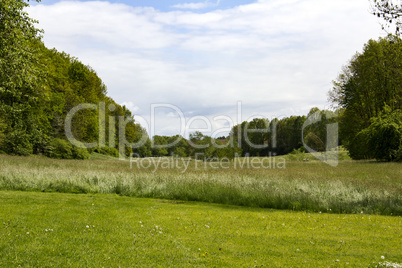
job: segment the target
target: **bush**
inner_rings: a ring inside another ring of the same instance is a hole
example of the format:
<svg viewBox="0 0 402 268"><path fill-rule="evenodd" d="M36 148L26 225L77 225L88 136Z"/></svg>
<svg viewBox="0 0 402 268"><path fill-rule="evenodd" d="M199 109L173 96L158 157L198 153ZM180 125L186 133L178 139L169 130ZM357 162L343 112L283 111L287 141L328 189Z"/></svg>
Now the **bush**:
<svg viewBox="0 0 402 268"><path fill-rule="evenodd" d="M306 155L304 147L297 149L293 149L293 151L287 155L289 160L298 161L304 161L302 160L306 159Z"/></svg>
<svg viewBox="0 0 402 268"><path fill-rule="evenodd" d="M91 155L90 154L87 149L80 148L76 147L73 147L73 152L72 150L73 156L73 158L76 159L84 160L89 159Z"/></svg>
<svg viewBox="0 0 402 268"><path fill-rule="evenodd" d="M390 161L401 161L402 149L402 111L398 110L392 112L386 112L377 117L372 118L372 124L368 128L363 130L362 133L367 136L368 140L368 145L370 150L375 158L379 160Z"/></svg>
<svg viewBox="0 0 402 268"><path fill-rule="evenodd" d="M4 149L8 154L17 155L27 156L32 154L33 152L33 146L31 142L30 141L30 135L29 135L24 131L13 131L6 136L4 143Z"/></svg>
<svg viewBox="0 0 402 268"><path fill-rule="evenodd" d="M369 140L367 129L363 129L365 130L360 131L356 136L352 138L348 145L348 148L351 158L357 160L367 159L371 159L375 158L373 154L373 151L371 150L368 142Z"/></svg>
<svg viewBox="0 0 402 268"><path fill-rule="evenodd" d="M94 152L101 154L115 157L119 157L119 151L115 148L106 146L104 147L98 147L94 149Z"/></svg>
<svg viewBox="0 0 402 268"><path fill-rule="evenodd" d="M395 154L396 156L395 161L400 162L402 162L402 146L400 146L399 150L395 152L397 153Z"/></svg>
<svg viewBox="0 0 402 268"><path fill-rule="evenodd" d="M65 140L57 138L56 138L52 140L51 140L48 145L45 152L45 155L51 158L64 159L72 159L73 157L73 149L71 144Z"/></svg>
<svg viewBox="0 0 402 268"><path fill-rule="evenodd" d="M83 159L81 160L87 159L91 156L90 155L87 149L80 148L76 147L74 147L67 141L62 139L56 138L49 142L47 147L45 151L45 154L47 157L60 159Z"/></svg>

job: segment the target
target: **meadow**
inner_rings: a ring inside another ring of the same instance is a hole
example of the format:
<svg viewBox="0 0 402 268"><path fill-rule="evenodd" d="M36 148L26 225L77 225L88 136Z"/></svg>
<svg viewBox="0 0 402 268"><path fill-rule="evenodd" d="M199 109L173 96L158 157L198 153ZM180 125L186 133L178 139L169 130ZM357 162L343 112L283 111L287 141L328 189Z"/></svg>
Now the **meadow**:
<svg viewBox="0 0 402 268"><path fill-rule="evenodd" d="M334 213L391 215L402 216L402 165L397 163L379 163L367 161L341 161L337 167L332 167L320 161L311 161L307 162L281 157L271 158L235 159L235 162L225 163L203 162L186 159L163 158L149 159L134 159L130 161L121 161L99 155L93 155L94 160L85 161L75 160L58 160L41 157L16 157L0 155L0 190L13 190L24 191L103 194L115 194L134 197L142 197L186 201L195 201L252 207L280 209L299 211Z"/></svg>
<svg viewBox="0 0 402 268"><path fill-rule="evenodd" d="M402 164L344 160L336 168L312 159L306 162L291 155L285 157L240 159L230 162L221 163L169 158L119 160L94 153L91 160L58 160L41 157L20 157L0 155L0 267L250 267L401 267L402 259L400 244L402 236L401 204Z"/></svg>

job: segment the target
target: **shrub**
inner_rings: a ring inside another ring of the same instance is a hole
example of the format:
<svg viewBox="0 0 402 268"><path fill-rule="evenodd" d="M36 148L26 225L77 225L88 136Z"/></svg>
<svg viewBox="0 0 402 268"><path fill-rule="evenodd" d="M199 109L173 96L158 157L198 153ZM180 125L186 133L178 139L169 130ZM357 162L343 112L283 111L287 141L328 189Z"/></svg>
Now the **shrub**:
<svg viewBox="0 0 402 268"><path fill-rule="evenodd" d="M73 157L73 149L71 144L65 140L57 138L56 138L52 140L51 140L48 145L45 152L45 155L51 158L66 159L72 159Z"/></svg>
<svg viewBox="0 0 402 268"><path fill-rule="evenodd" d="M80 148L76 147L74 147L67 141L62 139L56 138L52 140L48 143L48 145L45 151L45 155L51 158L64 159L83 159L81 160L87 159L91 156L90 155L87 149Z"/></svg>
<svg viewBox="0 0 402 268"><path fill-rule="evenodd" d="M72 154L73 152L73 157L74 159L78 159L82 160L89 159L91 155L90 154L87 149L80 148L76 147L73 147Z"/></svg>
<svg viewBox="0 0 402 268"><path fill-rule="evenodd" d="M94 152L105 155L107 155L115 157L119 157L119 151L115 148L106 146L104 147L98 147L94 149Z"/></svg>
<svg viewBox="0 0 402 268"><path fill-rule="evenodd" d="M7 154L27 156L32 154L33 152L33 146L31 142L30 141L30 136L24 131L13 131L6 136L4 143L4 148Z"/></svg>
<svg viewBox="0 0 402 268"><path fill-rule="evenodd" d="M374 157L373 152L370 148L368 143L369 137L366 129L363 130L356 134L356 136L352 138L350 143L348 144L348 148L351 158L356 160L367 159L373 159Z"/></svg>
<svg viewBox="0 0 402 268"><path fill-rule="evenodd" d="M402 111L398 110L391 112L387 111L379 116L372 119L371 125L366 129L361 132L367 136L369 149L371 150L374 157L379 160L390 161L401 161L402 149Z"/></svg>

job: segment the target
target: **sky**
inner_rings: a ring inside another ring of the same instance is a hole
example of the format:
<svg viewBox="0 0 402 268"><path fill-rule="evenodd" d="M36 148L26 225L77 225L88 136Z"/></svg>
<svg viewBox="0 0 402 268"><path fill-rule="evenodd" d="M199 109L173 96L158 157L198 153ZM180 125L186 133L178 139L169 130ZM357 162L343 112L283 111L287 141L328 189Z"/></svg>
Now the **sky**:
<svg viewBox="0 0 402 268"><path fill-rule="evenodd" d="M107 87L109 96L132 111L135 120L148 130L149 135L171 135L180 134L187 137L190 133L198 130L212 136L226 136L231 126L256 117L270 119L299 115L306 115L311 108L329 109L328 92L341 70L356 52L361 52L365 43L370 39L376 39L385 35L377 18L370 14L370 0L212 0L208 1L186 0L136 0L76 1L43 0L26 9L29 15L39 21L38 27L45 31L43 40L46 46L68 53L94 69Z"/></svg>

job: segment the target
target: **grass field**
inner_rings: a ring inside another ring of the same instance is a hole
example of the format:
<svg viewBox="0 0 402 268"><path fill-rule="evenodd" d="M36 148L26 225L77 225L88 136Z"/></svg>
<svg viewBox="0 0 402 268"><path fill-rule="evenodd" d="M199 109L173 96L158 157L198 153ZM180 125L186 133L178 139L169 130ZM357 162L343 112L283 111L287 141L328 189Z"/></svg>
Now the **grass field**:
<svg viewBox="0 0 402 268"><path fill-rule="evenodd" d="M370 267L375 267L379 263L398 263L402 263L401 240L401 232L402 222L400 217L358 214L354 215L297 212L214 204L135 198L114 195L94 194L71 194L0 191L0 267Z"/></svg>
<svg viewBox="0 0 402 268"><path fill-rule="evenodd" d="M8 190L77 193L102 193L173 200L194 201L255 207L332 213L376 214L402 216L402 165L397 163L386 163L343 161L335 168L318 161L282 161L277 157L274 164L272 159L240 159L241 163L230 163L226 166L219 167L217 163L184 160L175 164L173 159L139 159L132 161L101 160L93 161L56 160L38 157L13 157L0 155L0 190ZM266 161L257 169L259 161ZM188 165L185 170L183 165Z"/></svg>
<svg viewBox="0 0 402 268"><path fill-rule="evenodd" d="M0 267L221 267L402 267L401 243L402 239L402 164L343 161L335 168L318 161L300 162L291 157L241 159L223 164L172 158L138 159L131 161L121 161L94 154L92 160L84 161L47 159L43 157L16 157L0 155Z"/></svg>

